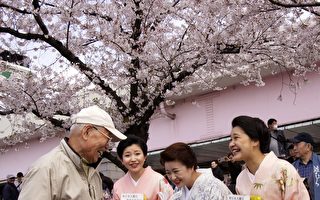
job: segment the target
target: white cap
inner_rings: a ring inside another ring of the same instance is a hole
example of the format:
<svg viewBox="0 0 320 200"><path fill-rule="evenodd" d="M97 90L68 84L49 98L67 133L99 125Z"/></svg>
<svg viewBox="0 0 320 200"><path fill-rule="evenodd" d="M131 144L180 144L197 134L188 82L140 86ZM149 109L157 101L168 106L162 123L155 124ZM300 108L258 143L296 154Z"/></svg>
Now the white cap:
<svg viewBox="0 0 320 200"><path fill-rule="evenodd" d="M7 175L7 179L15 178L15 176L11 174L9 175Z"/></svg>
<svg viewBox="0 0 320 200"><path fill-rule="evenodd" d="M110 116L107 112L95 105L83 109L78 113L72 116L71 119L73 124L80 123L86 123L104 127L120 140L123 140L127 138L126 136L116 129L112 120Z"/></svg>

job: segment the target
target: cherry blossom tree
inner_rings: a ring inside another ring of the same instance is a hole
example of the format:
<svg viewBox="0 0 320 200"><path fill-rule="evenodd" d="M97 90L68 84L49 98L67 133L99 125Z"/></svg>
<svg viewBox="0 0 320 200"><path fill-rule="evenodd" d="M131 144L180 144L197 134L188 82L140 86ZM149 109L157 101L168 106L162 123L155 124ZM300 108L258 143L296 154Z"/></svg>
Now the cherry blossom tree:
<svg viewBox="0 0 320 200"><path fill-rule="evenodd" d="M56 117L56 115L69 116L87 105L97 104L106 109L112 116L120 130L127 134L135 134L147 141L148 137L148 123L160 103L170 96L188 93L196 86L202 89L223 89L217 82L227 76L241 77L243 84L264 85L260 71L267 69L290 76L301 76L310 71L317 71L319 67L316 63L319 59L319 3L315 1L283 0L218 0L101 0L0 0L0 49L18 52L31 58L30 72L1 81L0 96L2 104L1 115L19 115L23 119L28 119L28 113L32 113L46 123L40 125L27 120L15 125L26 128L3 141L13 146L17 141L25 140L39 132L44 138L59 135L70 125L68 121ZM1 70L5 70L5 66L1 66Z"/></svg>

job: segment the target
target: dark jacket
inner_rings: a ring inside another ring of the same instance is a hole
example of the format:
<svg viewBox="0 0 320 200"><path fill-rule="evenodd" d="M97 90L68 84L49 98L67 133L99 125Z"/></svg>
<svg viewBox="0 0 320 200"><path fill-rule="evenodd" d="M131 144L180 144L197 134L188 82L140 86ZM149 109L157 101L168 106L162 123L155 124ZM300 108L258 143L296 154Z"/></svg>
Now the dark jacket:
<svg viewBox="0 0 320 200"><path fill-rule="evenodd" d="M222 169L218 166L215 168L211 168L212 170L212 172L214 176L222 181L224 180L224 173Z"/></svg>
<svg viewBox="0 0 320 200"><path fill-rule="evenodd" d="M3 196L3 200L18 200L19 192L16 187L14 183L6 183L4 187L2 192Z"/></svg>
<svg viewBox="0 0 320 200"><path fill-rule="evenodd" d="M279 155L283 155L287 156L288 155L287 146L288 142L287 144L287 139L285 138L284 133L282 130L274 130L273 132L275 133L277 137L275 138L272 137L274 136L270 136L274 139L277 140L278 145Z"/></svg>

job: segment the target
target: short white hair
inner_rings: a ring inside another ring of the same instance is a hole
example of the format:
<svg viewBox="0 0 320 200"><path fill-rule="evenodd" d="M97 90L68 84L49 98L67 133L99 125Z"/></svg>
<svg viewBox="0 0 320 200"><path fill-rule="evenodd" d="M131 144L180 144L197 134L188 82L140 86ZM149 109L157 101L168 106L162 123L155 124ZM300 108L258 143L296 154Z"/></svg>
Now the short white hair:
<svg viewBox="0 0 320 200"><path fill-rule="evenodd" d="M72 134L80 132L80 130L87 124L79 123L74 123L76 124L72 124L72 126L70 128L70 134Z"/></svg>

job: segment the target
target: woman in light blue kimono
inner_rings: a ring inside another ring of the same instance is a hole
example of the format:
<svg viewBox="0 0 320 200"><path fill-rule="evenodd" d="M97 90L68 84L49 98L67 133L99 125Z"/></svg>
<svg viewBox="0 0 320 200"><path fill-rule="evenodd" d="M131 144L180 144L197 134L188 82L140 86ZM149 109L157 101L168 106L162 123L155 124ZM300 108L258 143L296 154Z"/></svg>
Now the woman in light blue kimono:
<svg viewBox="0 0 320 200"><path fill-rule="evenodd" d="M160 161L162 165L164 165L167 177L174 183L176 187L174 194L171 199L172 200L226 200L228 195L232 194L226 185L222 182L209 173L208 174L202 173L196 171L197 165L197 160L195 154L192 150L187 144L183 143L174 143L165 149L160 155Z"/></svg>

